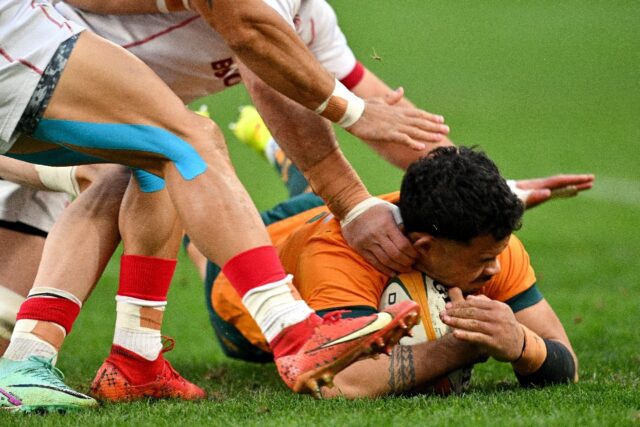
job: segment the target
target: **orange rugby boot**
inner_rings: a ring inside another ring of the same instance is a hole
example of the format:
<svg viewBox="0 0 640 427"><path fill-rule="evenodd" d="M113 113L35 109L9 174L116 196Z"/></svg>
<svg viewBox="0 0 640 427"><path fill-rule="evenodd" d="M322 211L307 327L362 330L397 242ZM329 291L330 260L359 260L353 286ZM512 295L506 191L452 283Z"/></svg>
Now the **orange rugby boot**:
<svg viewBox="0 0 640 427"><path fill-rule="evenodd" d="M162 355L174 348L174 342L171 338L167 340L168 344L154 361L150 361L120 346L113 345L109 356L98 370L91 387L91 394L97 399L110 402L127 402L146 398L194 400L204 399L206 395L204 390L182 377Z"/></svg>
<svg viewBox="0 0 640 427"><path fill-rule="evenodd" d="M286 328L272 343L272 348L288 347L286 341L291 342L290 346L275 357L275 362L280 375L289 388L298 393L310 393L317 398L321 398L320 386L333 386L333 377L339 372L359 359L370 357L382 352L390 353L391 349L403 336L408 335L410 330L419 321L419 306L415 301L407 300L390 306L383 311L372 315L354 318L342 318L339 311L330 313L321 318L313 314L303 322ZM306 334L305 330L312 333L301 346L293 344L302 340L295 336Z"/></svg>

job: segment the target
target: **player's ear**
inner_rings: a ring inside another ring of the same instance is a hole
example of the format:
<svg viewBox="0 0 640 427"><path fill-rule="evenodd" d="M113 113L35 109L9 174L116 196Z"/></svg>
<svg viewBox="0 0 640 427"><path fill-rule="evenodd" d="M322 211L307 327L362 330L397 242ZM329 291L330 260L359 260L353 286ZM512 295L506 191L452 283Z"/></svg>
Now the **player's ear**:
<svg viewBox="0 0 640 427"><path fill-rule="evenodd" d="M434 240L434 236L426 233L418 232L411 232L408 236L414 247L418 252L428 252L432 245Z"/></svg>

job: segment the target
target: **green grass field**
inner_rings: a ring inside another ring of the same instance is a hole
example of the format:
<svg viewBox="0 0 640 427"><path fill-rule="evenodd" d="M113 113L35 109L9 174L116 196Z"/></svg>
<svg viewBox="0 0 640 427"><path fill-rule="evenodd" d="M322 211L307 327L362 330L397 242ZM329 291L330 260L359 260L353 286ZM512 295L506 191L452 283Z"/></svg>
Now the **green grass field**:
<svg viewBox="0 0 640 427"><path fill-rule="evenodd" d="M537 273L539 287L562 320L580 361L580 384L529 391L520 390L509 367L492 361L475 367L471 391L463 396L446 398L424 396L355 401L318 401L289 393L271 365L261 366L232 361L224 357L215 343L203 301L203 292L194 269L182 258L172 286L164 332L177 340L176 349L167 356L179 371L209 391L209 400L198 403L143 402L127 405L109 405L83 413L42 417L0 415L0 425L155 425L334 425L338 426L439 425L640 425L640 122L640 3L636 1L516 1L464 2L405 0L398 2L336 0L332 2L357 58L392 85L403 85L409 98L425 109L443 114L452 129L451 138L459 144L478 144L496 160L507 177L520 178L562 173L594 173L598 178L594 189L576 199L556 202L529 211L519 235L527 247ZM117 262L114 258L62 350L59 364L70 385L84 392L109 349L114 323ZM286 197L277 177L260 158L238 143L225 128L236 167L259 208L266 208ZM401 175L344 132L338 131L343 148L373 193L396 190ZM223 125L234 119L238 107L249 100L243 88L236 88L206 101L216 121Z"/></svg>

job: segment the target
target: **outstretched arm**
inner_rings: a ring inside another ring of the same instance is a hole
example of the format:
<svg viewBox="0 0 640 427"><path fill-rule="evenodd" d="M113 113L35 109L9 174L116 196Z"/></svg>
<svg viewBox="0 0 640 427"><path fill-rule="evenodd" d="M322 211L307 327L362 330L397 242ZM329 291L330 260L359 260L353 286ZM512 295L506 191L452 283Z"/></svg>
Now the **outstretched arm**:
<svg viewBox="0 0 640 427"><path fill-rule="evenodd" d="M512 190L522 201L527 209L537 206L555 198L563 198L574 197L580 192L591 189L596 178L592 174L566 175L558 175L542 178L515 180L508 180L507 182Z"/></svg>
<svg viewBox="0 0 640 427"><path fill-rule="evenodd" d="M381 355L376 359L366 359L353 364L334 377L334 388L323 388L322 393L324 398L343 397L350 399L367 397L371 398L392 394L396 394L424 390L435 381L448 373L478 361L482 357L476 347L467 343L458 340L449 334L436 341L426 342L410 346L400 345L395 346L390 356Z"/></svg>
<svg viewBox="0 0 640 427"><path fill-rule="evenodd" d="M65 192L75 197L80 193L81 187L79 183L77 167L53 167L30 164L4 156L0 156L0 178L9 181L39 190L50 191L58 191ZM82 166L83 170L91 169L91 166ZM80 175L84 175L83 171Z"/></svg>
<svg viewBox="0 0 640 427"><path fill-rule="evenodd" d="M121 168L113 165L105 165L97 164L61 167L55 167L32 164L0 155L0 178L39 190L64 192L75 198L93 183L103 181L108 174L118 172L124 173Z"/></svg>

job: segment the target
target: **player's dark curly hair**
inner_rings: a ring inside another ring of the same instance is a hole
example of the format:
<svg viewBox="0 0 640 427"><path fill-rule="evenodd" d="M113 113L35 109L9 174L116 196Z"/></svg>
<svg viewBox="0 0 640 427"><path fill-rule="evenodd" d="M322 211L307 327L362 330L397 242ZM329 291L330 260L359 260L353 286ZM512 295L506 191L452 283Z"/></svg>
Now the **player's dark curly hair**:
<svg viewBox="0 0 640 427"><path fill-rule="evenodd" d="M500 174L498 168L483 152L471 148L461 147L441 147L434 150L426 157L412 164L407 171L402 182L399 205L406 232L421 232L462 242L467 242L480 235L490 234L497 240L501 240L520 227L524 208L522 202L513 194Z"/></svg>

